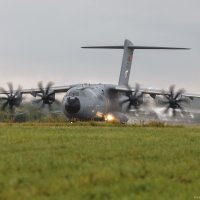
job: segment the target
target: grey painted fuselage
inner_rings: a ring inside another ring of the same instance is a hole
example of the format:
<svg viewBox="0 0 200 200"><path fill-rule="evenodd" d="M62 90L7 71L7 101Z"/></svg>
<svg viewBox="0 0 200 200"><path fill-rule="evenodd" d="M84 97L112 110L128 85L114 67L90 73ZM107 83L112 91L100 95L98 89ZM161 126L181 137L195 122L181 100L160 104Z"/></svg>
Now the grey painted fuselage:
<svg viewBox="0 0 200 200"><path fill-rule="evenodd" d="M115 85L99 84L85 84L81 85L78 85L69 89L65 96L64 97L62 103L62 109L67 118L71 119L92 120L90 119L97 120L101 120L105 114L109 113L120 112L121 112L121 108L119 105L119 100L120 94L117 92L113 90L114 86Z"/></svg>

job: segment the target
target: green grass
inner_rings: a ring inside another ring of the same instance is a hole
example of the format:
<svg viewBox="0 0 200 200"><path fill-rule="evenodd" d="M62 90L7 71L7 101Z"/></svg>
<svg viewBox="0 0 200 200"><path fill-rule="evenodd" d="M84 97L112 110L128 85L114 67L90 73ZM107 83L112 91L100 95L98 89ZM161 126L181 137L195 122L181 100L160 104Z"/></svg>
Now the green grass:
<svg viewBox="0 0 200 200"><path fill-rule="evenodd" d="M119 125L108 125L96 123L79 123L75 124L65 123L39 123L17 124L12 123L8 124L0 124L0 200L12 199L16 200L31 199L35 200L44 199L71 199L69 200L84 199L118 199L122 200L137 199L191 199L200 198L200 127L156 127L150 126L142 127Z"/></svg>

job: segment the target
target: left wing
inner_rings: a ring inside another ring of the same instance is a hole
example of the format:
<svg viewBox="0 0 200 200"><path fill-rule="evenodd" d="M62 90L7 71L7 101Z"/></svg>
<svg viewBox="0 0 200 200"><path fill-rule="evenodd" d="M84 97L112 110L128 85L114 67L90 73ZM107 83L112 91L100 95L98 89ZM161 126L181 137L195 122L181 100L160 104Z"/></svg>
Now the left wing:
<svg viewBox="0 0 200 200"><path fill-rule="evenodd" d="M145 106L143 95L147 94L151 96L155 100L156 104L163 107L164 109L163 114L168 114L173 116L180 115L184 115L188 112L185 109L186 106L188 111L188 106L185 105L189 104L190 104L190 106L189 110L191 108L195 108L194 104L191 105L190 103L195 99L193 98L200 98L200 94L195 94L185 93L185 89L180 89L176 91L175 90L175 86L173 85L169 87L169 91L159 90L152 89L140 88L138 84L136 84L135 88L132 88L128 86L116 86L113 88L115 91L119 91L124 92L124 95L128 97L120 102L120 105L126 104L127 109L125 110L130 111L133 106L135 110L139 109L143 102ZM160 96L157 99L156 96Z"/></svg>
<svg viewBox="0 0 200 200"><path fill-rule="evenodd" d="M140 88L139 91L143 94L148 94L153 98L154 98L158 95L170 95L171 93L172 92L167 92L167 91L155 89L145 88ZM137 89L135 88L131 88L123 86L116 86L114 89L114 90L119 91L129 92L133 92ZM196 94L188 93L183 92L182 95L183 97L187 97L191 99L196 98L200 98L200 94Z"/></svg>

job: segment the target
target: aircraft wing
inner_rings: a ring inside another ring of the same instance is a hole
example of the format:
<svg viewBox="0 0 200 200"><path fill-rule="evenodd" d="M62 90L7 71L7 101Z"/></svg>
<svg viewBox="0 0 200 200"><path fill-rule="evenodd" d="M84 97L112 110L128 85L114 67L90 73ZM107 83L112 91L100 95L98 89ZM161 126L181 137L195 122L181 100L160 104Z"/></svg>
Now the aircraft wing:
<svg viewBox="0 0 200 200"><path fill-rule="evenodd" d="M144 94L148 94L153 98L154 98L158 95L162 95L169 94L171 93L163 90L162 90L147 88L140 88L139 91ZM114 90L128 92L133 92L137 89L133 88L135 87L131 88L124 86L116 86L114 89ZM187 97L191 99L196 98L200 98L200 94L184 93L183 92L182 96Z"/></svg>
<svg viewBox="0 0 200 200"><path fill-rule="evenodd" d="M22 94L31 94L32 96L36 96L37 93L42 93L41 89L39 88L36 88L32 89L25 89L11 90L14 95L16 92L20 92ZM62 86L51 87L50 90L55 92L56 93L61 93L66 92L71 88L78 85L77 83L76 85ZM11 93L10 90L5 90L1 88L0 92L0 96L2 94L9 94ZM43 90L45 91L47 88L44 87Z"/></svg>
<svg viewBox="0 0 200 200"><path fill-rule="evenodd" d="M52 90L56 93L60 93L67 92L70 88L74 87L74 85L70 85L68 86L63 86L51 87L51 91ZM38 88L34 89L27 89L21 90L21 93L24 94L30 94L34 96L34 94L41 93L41 90ZM43 89L46 90L46 88Z"/></svg>

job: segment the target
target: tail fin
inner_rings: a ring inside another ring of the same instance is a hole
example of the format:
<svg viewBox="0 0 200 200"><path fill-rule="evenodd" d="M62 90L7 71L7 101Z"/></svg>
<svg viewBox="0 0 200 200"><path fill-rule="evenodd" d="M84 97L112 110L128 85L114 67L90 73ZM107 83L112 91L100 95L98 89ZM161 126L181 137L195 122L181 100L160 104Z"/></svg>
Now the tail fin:
<svg viewBox="0 0 200 200"><path fill-rule="evenodd" d="M132 61L133 53L134 49L128 48L134 45L129 40L125 40L124 43L124 50L122 62L120 75L118 85L123 85L128 86L128 84L130 73Z"/></svg>
<svg viewBox="0 0 200 200"><path fill-rule="evenodd" d="M130 41L126 39L124 42L124 46L91 46L81 47L84 48L101 49L124 49L124 52L122 62L120 75L118 85L121 85L128 86L128 84L130 73L134 49L152 49L169 50L189 50L189 48L185 48L169 47L162 47L144 46L134 46L131 41Z"/></svg>

